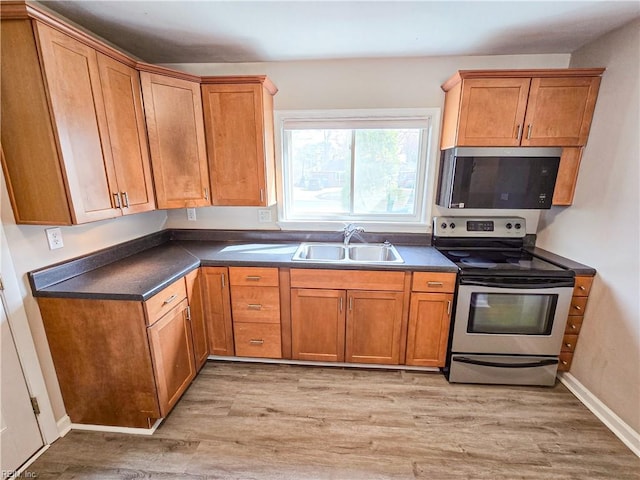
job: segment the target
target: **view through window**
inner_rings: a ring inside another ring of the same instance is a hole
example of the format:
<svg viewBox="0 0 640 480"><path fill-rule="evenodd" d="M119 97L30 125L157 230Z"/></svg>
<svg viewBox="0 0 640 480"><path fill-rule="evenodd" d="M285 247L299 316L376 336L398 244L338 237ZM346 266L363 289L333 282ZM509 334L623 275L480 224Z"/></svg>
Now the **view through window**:
<svg viewBox="0 0 640 480"><path fill-rule="evenodd" d="M283 191L285 203L285 220L323 219L348 221L361 220L396 222L410 222L418 220L423 210L427 148L430 125L429 118L356 118L291 120L283 122Z"/></svg>

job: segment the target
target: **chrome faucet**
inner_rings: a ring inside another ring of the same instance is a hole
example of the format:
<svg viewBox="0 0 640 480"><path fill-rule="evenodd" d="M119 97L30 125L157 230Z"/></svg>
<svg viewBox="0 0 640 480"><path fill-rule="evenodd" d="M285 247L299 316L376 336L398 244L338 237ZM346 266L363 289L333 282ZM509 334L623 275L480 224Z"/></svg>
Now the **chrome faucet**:
<svg viewBox="0 0 640 480"><path fill-rule="evenodd" d="M344 246L348 246L352 236L357 233L361 233L364 232L364 228L355 224L352 223L345 226L343 230L344 236Z"/></svg>

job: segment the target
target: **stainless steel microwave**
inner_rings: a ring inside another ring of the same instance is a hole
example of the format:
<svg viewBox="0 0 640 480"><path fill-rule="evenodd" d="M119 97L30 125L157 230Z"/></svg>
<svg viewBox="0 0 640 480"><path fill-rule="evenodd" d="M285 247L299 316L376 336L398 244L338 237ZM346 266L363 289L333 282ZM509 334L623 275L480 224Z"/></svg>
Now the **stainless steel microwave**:
<svg viewBox="0 0 640 480"><path fill-rule="evenodd" d="M515 209L550 209L561 156L562 148L538 147L495 148L491 147L460 147L442 150L437 198L437 205L448 208Z"/></svg>

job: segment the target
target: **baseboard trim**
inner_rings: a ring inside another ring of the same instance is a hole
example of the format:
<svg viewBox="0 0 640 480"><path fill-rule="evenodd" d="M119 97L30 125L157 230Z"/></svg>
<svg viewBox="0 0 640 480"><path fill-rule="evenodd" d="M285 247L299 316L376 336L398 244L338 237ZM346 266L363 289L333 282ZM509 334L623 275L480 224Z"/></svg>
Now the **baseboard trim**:
<svg viewBox="0 0 640 480"><path fill-rule="evenodd" d="M560 381L599 419L637 456L640 457L640 433L636 432L580 382L576 377L567 372L562 372L559 376Z"/></svg>
<svg viewBox="0 0 640 480"><path fill-rule="evenodd" d="M58 420L56 424L57 424L57 427L60 437L64 437L71 429L71 421L69 416L65 414L65 416Z"/></svg>
<svg viewBox="0 0 640 480"><path fill-rule="evenodd" d="M156 430L164 419L162 418L156 421L152 427L148 429L144 428L125 427L109 426L101 425L79 424L71 423L70 427L72 430L93 431L99 432L118 433L137 435L144 435L151 436Z"/></svg>
<svg viewBox="0 0 640 480"><path fill-rule="evenodd" d="M209 355L208 360L212 361L223 362L254 363L281 364L327 367L350 368L359 369L396 370L418 371L436 373L440 373L440 368L436 367L425 367L401 365L369 364L361 363L331 362L308 361L302 360L276 359L252 357L221 356L217 355Z"/></svg>

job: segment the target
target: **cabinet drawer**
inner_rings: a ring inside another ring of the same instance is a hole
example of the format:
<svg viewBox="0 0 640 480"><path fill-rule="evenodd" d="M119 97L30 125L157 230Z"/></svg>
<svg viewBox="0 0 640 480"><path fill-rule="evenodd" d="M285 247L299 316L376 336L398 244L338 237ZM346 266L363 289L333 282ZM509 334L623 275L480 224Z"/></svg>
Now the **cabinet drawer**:
<svg viewBox="0 0 640 480"><path fill-rule="evenodd" d="M239 323L234 325L235 352L237 356L269 358L282 358L281 337L280 324L251 323Z"/></svg>
<svg viewBox="0 0 640 480"><path fill-rule="evenodd" d="M573 352L561 352L559 356L559 360L558 371L569 371L569 370L571 366L573 356Z"/></svg>
<svg viewBox="0 0 640 480"><path fill-rule="evenodd" d="M234 322L245 322L280 323L280 304L279 300L280 294L278 287L260 287L238 286L231 286L232 317Z"/></svg>
<svg viewBox="0 0 640 480"><path fill-rule="evenodd" d="M243 267L229 267L229 275L230 285L247 286L272 286L276 287L279 285L278 278L278 268L265 268Z"/></svg>
<svg viewBox="0 0 640 480"><path fill-rule="evenodd" d="M417 272L413 273L412 287L412 291L439 293L453 293L455 288L456 277L455 273L418 272Z"/></svg>
<svg viewBox="0 0 640 480"><path fill-rule="evenodd" d="M181 278L164 289L149 299L145 302L146 320L149 326L166 314L182 300L187 298L185 282L184 278Z"/></svg>
<svg viewBox="0 0 640 480"><path fill-rule="evenodd" d="M577 297L573 296L572 299L570 308L569 315L584 315L588 298L589 297Z"/></svg>
<svg viewBox="0 0 640 480"><path fill-rule="evenodd" d="M579 334L583 320L583 316L579 315L569 315L568 318L565 330L565 334L572 334L576 335Z"/></svg>
<svg viewBox="0 0 640 480"><path fill-rule="evenodd" d="M562 347L561 346L561 351L566 352L573 352L575 349L578 338L578 335L569 334L565 334L563 338Z"/></svg>
<svg viewBox="0 0 640 480"><path fill-rule="evenodd" d="M589 295L593 280L594 277L586 276L575 276L575 284L573 294L573 296L580 297L586 297Z"/></svg>

